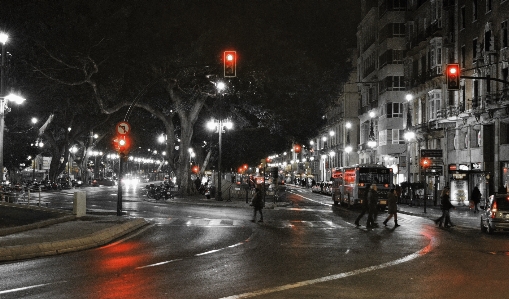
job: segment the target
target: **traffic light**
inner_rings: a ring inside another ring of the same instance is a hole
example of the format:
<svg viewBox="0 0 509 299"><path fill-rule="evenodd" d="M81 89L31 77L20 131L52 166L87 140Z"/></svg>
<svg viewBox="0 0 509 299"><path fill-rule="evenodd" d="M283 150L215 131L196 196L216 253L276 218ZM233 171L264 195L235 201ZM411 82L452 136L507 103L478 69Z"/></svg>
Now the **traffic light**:
<svg viewBox="0 0 509 299"><path fill-rule="evenodd" d="M192 165L192 172L196 174L199 172L199 166L198 165L194 165L193 167Z"/></svg>
<svg viewBox="0 0 509 299"><path fill-rule="evenodd" d="M459 90L459 86L460 72L459 64L448 64L446 70L447 86L448 90Z"/></svg>
<svg viewBox="0 0 509 299"><path fill-rule="evenodd" d="M129 152L131 147L131 141L129 136L125 135L117 135L114 140L114 145L115 149L120 155L124 155L124 156L128 155Z"/></svg>
<svg viewBox="0 0 509 299"><path fill-rule="evenodd" d="M236 51L226 51L225 50L223 59L224 63L224 77L236 77L236 62L237 60Z"/></svg>
<svg viewBox="0 0 509 299"><path fill-rule="evenodd" d="M421 159L421 167L425 169L429 168L431 165L431 160L429 158L425 157L424 157L422 158Z"/></svg>

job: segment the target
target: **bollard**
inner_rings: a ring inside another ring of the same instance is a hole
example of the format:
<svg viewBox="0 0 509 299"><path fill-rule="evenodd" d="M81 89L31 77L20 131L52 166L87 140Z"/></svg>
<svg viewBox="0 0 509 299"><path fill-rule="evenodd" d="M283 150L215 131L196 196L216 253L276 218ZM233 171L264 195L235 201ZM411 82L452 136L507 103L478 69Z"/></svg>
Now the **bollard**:
<svg viewBox="0 0 509 299"><path fill-rule="evenodd" d="M78 192L74 192L73 205L73 212L77 217L81 217L86 215L86 192L84 191L76 191Z"/></svg>

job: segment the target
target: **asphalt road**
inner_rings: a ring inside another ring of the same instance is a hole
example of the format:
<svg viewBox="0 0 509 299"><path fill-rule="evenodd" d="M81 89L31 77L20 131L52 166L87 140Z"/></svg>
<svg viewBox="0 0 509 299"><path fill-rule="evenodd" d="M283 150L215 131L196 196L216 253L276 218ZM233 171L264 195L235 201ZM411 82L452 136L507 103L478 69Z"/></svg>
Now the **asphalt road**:
<svg viewBox="0 0 509 299"><path fill-rule="evenodd" d="M125 206L128 212L148 219L154 224L117 243L97 249L0 265L0 298L274 298L455 298L506 297L506 270L509 265L507 250L508 238L507 234L484 235L479 230L458 227L448 230L438 229L426 218L399 214L400 228L385 227L370 230L352 225L358 212L330 206L329 199L306 190L296 190L288 198L289 204L264 211L265 223L251 223L252 211L248 205L222 206L146 201L136 192L125 193ZM102 212L115 211L117 189L103 187L87 191L89 207ZM52 200L51 204L66 209L69 201L64 193Z"/></svg>

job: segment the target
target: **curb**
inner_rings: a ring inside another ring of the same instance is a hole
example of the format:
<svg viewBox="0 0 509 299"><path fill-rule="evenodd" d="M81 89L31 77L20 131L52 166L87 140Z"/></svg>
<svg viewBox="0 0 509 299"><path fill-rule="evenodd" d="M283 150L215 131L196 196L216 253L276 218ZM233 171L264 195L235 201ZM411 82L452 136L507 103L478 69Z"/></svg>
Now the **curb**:
<svg viewBox="0 0 509 299"><path fill-rule="evenodd" d="M55 255L69 252L73 252L98 247L104 245L120 237L149 224L144 218L138 218L122 224L113 226L83 237L71 239L52 242L46 242L38 244L9 246L0 248L0 261L10 261Z"/></svg>

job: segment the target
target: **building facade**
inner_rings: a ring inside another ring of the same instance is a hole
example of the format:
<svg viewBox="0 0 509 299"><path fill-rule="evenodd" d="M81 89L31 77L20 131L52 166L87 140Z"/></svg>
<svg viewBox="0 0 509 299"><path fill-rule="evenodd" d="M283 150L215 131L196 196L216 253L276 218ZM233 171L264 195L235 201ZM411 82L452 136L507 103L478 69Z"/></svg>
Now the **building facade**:
<svg viewBox="0 0 509 299"><path fill-rule="evenodd" d="M460 204L465 204L474 185L478 185L484 196L508 187L509 145L509 85L508 81L509 41L508 33L509 9L509 0L362 0L362 20L357 30L358 46L357 76L361 101L358 115L360 124L359 162L383 164L395 169L395 184L420 182L427 189L429 195L447 185L451 185L453 198ZM458 63L461 70L460 85L457 89L448 89L445 73L448 64ZM421 167L421 163L426 156L432 165L427 168Z"/></svg>

